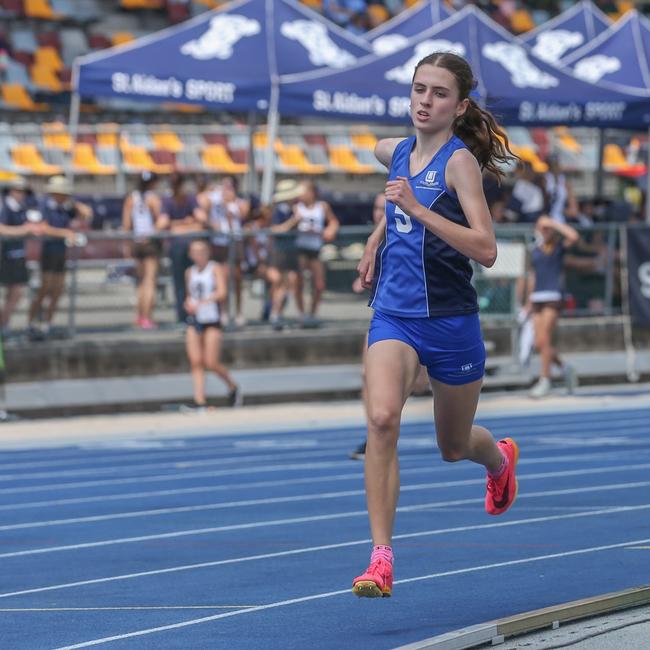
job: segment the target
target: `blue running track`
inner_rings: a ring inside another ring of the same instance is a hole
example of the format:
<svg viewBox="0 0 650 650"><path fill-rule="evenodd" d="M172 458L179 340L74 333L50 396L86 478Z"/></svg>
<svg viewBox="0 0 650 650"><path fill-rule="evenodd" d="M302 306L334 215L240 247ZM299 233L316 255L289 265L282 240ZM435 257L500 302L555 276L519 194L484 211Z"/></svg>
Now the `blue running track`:
<svg viewBox="0 0 650 650"><path fill-rule="evenodd" d="M647 583L650 554L650 408L615 410L611 408L595 411L481 418L497 437L513 436L521 446L519 498L511 511L500 517L489 517L483 510L485 480L482 468L470 463L445 464L434 446L431 422L407 423L401 437L402 488L395 532L396 582L391 599L359 600L350 593L351 579L366 567L370 546L361 464L346 456L364 437L363 429L332 429L150 440L119 445L95 445L9 451L0 454L0 649L33 650L94 647L201 650L392 648L452 630L525 611Z"/></svg>

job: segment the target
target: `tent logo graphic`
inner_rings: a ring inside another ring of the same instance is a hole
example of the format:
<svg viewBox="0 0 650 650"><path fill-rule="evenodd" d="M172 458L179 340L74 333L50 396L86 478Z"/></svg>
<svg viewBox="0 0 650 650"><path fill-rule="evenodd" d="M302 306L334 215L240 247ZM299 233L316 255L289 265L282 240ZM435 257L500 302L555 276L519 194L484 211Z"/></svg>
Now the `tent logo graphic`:
<svg viewBox="0 0 650 650"><path fill-rule="evenodd" d="M546 62L555 64L559 62L568 51L574 49L583 44L584 40L584 36L579 32L573 32L566 30L551 30L539 35L532 50L535 55Z"/></svg>
<svg viewBox="0 0 650 650"><path fill-rule="evenodd" d="M617 71L621 69L621 63L619 59L615 57L611 57L604 55L595 55L581 60L575 65L574 70L575 75L580 78L589 82L596 83L601 80L604 76Z"/></svg>
<svg viewBox="0 0 650 650"><path fill-rule="evenodd" d="M336 43L332 40L325 25L314 21L304 20L296 20L291 22L286 22L281 25L281 34L287 38L299 42L308 52L310 62L316 66L328 66L334 68L344 68L355 63L356 57L350 53L338 47Z"/></svg>
<svg viewBox="0 0 650 650"><path fill-rule="evenodd" d="M420 43L414 48L413 55L402 65L388 70L385 74L385 79L408 85L411 85L415 67L418 62L424 57L435 52L450 52L461 56L465 56L465 47L461 42L454 43L444 39L437 39L433 40L427 40Z"/></svg>
<svg viewBox="0 0 650 650"><path fill-rule="evenodd" d="M197 39L189 41L181 46L180 52L199 60L206 60L214 58L225 60L233 57L233 47L242 38L254 35L262 30L259 22L241 15L226 15L217 16L213 18L207 31Z"/></svg>
<svg viewBox="0 0 650 650"><path fill-rule="evenodd" d="M388 34L375 39L372 43L373 52L377 55L385 55L390 54L402 48L408 43L408 39L406 36L399 34Z"/></svg>
<svg viewBox="0 0 650 650"><path fill-rule="evenodd" d="M526 52L521 46L503 41L484 45L481 51L485 57L502 65L510 74L511 83L518 88L539 88L544 89L557 86L559 82L557 78L539 69L529 60Z"/></svg>

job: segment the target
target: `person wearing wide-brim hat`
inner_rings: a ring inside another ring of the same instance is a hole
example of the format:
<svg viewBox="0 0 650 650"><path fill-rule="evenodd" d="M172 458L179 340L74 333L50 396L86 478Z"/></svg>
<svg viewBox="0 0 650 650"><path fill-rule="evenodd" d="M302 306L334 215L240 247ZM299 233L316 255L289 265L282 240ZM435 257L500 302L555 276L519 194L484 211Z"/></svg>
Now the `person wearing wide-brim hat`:
<svg viewBox="0 0 650 650"><path fill-rule="evenodd" d="M0 328L4 329L8 327L11 317L24 293L24 289L28 282L29 276L26 264L25 241L24 236L41 234L39 228L27 219L27 192L29 185L26 179L21 176L17 176L4 183L3 194L0 200L0 235L2 239L0 246L0 284L6 287L4 304L0 314Z"/></svg>
<svg viewBox="0 0 650 650"><path fill-rule="evenodd" d="M281 276L281 281L276 286L272 296L269 320L274 329L281 330L283 326L281 315L288 291L296 292L298 265L298 258L295 243L295 237L287 234L273 238L270 257L271 261L270 267L277 269ZM277 182L272 198L271 217L271 232L283 231L282 225L293 217L295 204L304 192L304 184L294 179L284 179Z"/></svg>
<svg viewBox="0 0 650 650"><path fill-rule="evenodd" d="M71 222L78 217L87 220L92 219L93 213L89 206L74 199L72 183L65 177L56 175L50 178L45 187L46 195L39 205L40 216L46 237L42 243L40 266L41 266L41 284L30 306L28 335L32 339L36 340L46 337L49 333L51 325L64 285L66 258L66 242L75 241L76 233L71 227ZM42 327L36 326L40 316Z"/></svg>

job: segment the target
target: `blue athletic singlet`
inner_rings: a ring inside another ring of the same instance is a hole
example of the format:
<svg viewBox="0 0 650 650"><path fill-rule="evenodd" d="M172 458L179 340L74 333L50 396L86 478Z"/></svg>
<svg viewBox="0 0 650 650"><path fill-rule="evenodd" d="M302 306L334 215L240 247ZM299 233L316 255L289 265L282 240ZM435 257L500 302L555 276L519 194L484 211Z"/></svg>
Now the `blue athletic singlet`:
<svg viewBox="0 0 650 650"><path fill-rule="evenodd" d="M393 203L386 202L386 226L385 239L377 254L372 294L368 305L383 313L409 318L421 318L462 315L478 312L477 295L471 284L472 270L469 259L428 230L419 222L404 213ZM440 148L429 164L418 175L410 176L409 158L415 144L415 136L411 136L398 144L393 154L388 179L393 180L400 176L408 178L414 194L418 202L453 222L469 227L456 194L446 186L445 173L447 162L455 151L467 147L456 135Z"/></svg>

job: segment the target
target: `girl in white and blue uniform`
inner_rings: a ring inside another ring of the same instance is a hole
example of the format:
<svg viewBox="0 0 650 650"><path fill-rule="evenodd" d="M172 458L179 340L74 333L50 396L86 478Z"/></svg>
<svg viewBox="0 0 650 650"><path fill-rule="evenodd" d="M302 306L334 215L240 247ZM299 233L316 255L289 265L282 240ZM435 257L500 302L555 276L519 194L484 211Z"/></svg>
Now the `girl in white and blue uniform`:
<svg viewBox="0 0 650 650"><path fill-rule="evenodd" d="M221 327L219 302L223 300L226 294L226 277L222 264L210 260L210 246L205 240L195 240L190 244L189 255L194 265L186 270L186 297L184 307L187 314L186 349L191 369L193 385L194 405L198 408L205 408L206 403L205 386L205 371L212 371L228 386L228 400L231 406L241 405L241 392L226 367L221 364L222 329Z"/></svg>
<svg viewBox="0 0 650 650"><path fill-rule="evenodd" d="M490 515L502 514L512 505L518 489L514 472L519 450L511 438L496 442L487 429L473 424L484 372L485 352L479 324L477 297L471 283L472 271L470 260L491 267L497 255L494 231L482 184L482 168L501 176L499 164L509 159L508 139L490 114L482 109L468 96L474 84L472 70L464 59L451 53L434 53L416 64L411 91L411 115L417 135L404 139L379 140L374 153L388 169L385 217L370 237L358 268L362 284L372 288L370 306L376 310L369 329L366 369L368 417L368 439L365 457L365 478L373 547L369 568L353 581L353 593L363 597L391 596L393 577L392 531L399 490L399 469L397 451L401 412L422 364L428 369L433 391L436 437L442 457L448 461L471 460L485 466L488 475L485 508Z"/></svg>

